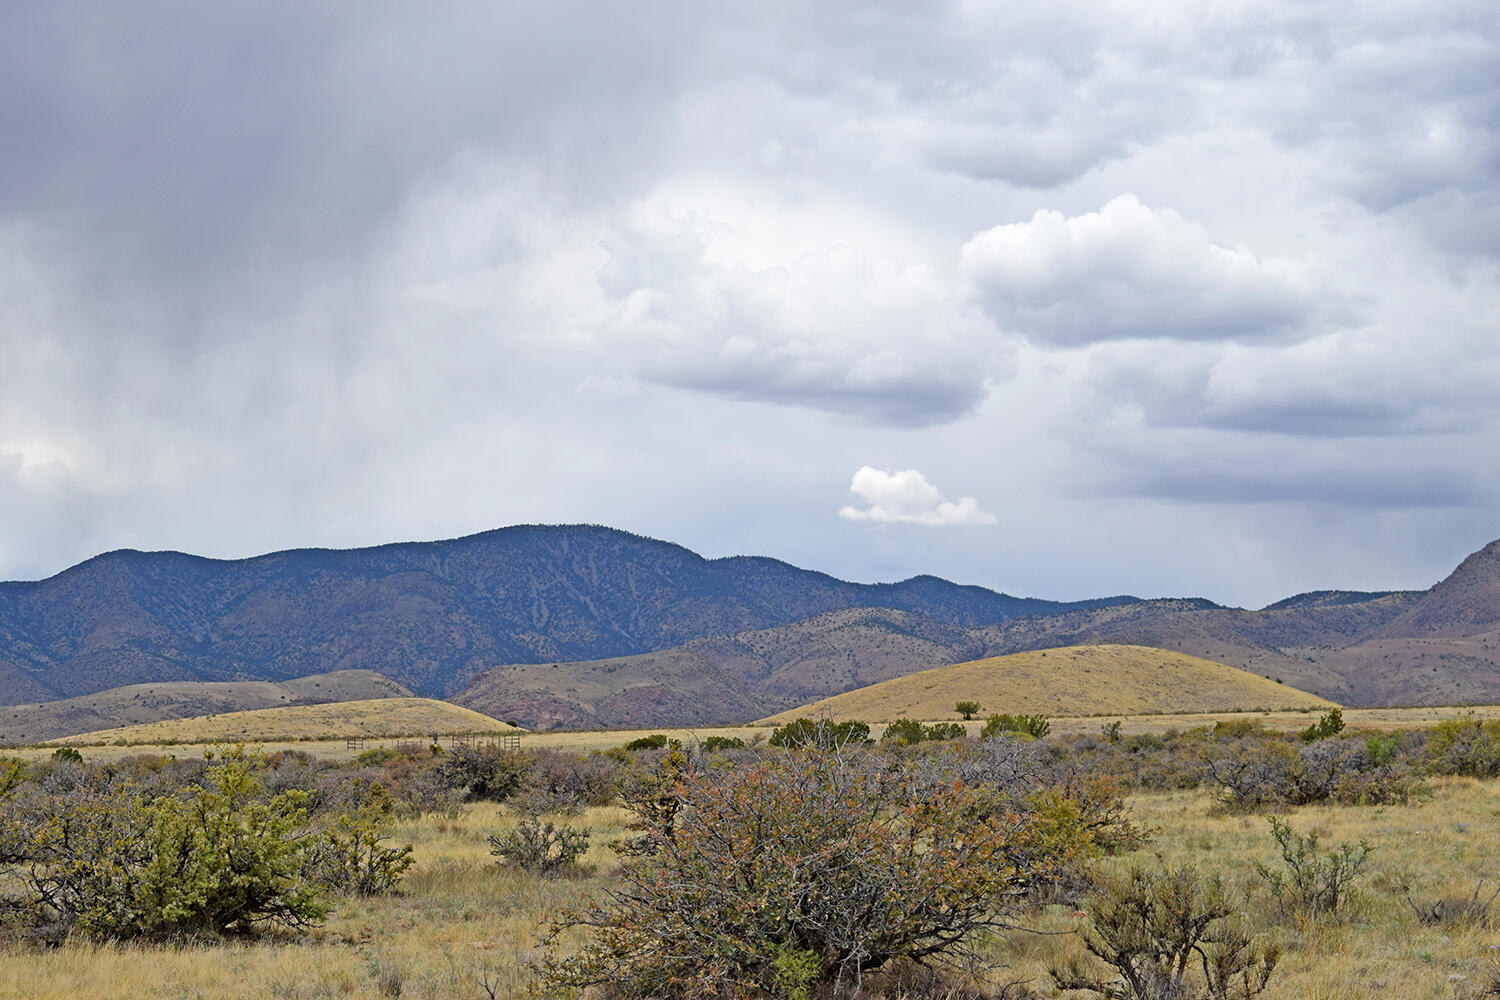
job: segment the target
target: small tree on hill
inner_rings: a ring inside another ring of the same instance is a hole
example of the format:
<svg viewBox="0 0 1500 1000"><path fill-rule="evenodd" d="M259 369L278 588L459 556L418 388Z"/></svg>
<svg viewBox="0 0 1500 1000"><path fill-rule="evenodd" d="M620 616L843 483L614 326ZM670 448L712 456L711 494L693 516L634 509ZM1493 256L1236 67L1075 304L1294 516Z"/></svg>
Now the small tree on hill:
<svg viewBox="0 0 1500 1000"><path fill-rule="evenodd" d="M970 721L982 711L980 703L972 700L966 700L957 702L954 710L960 714L964 721Z"/></svg>

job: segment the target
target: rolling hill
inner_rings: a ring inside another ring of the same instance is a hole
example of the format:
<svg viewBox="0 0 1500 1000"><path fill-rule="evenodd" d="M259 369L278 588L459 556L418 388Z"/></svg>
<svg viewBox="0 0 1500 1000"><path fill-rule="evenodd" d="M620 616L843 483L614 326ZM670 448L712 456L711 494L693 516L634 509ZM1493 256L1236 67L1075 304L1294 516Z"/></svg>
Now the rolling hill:
<svg viewBox="0 0 1500 1000"><path fill-rule="evenodd" d="M0 705L52 701L125 685L169 681L283 680L341 669L372 669L425 696L459 692L471 676L496 664L598 659L671 648L698 638L789 624L832 610L871 606L904 610L950 625L970 628L1024 615L1130 600L1122 597L1071 605L1021 598L923 576L892 584L856 585L765 557L704 558L680 546L602 527L533 525L506 528L449 541L395 544L356 550L297 550L226 562L172 552L112 551L37 583L0 583Z"/></svg>
<svg viewBox="0 0 1500 1000"><path fill-rule="evenodd" d="M442 701L409 697L337 702L324 704L262 709L164 721L97 731L65 737L51 742L63 745L266 742L307 739L374 738L456 733L500 734L517 732L516 728L474 711Z"/></svg>
<svg viewBox="0 0 1500 1000"><path fill-rule="evenodd" d="M1069 646L976 660L910 674L797 707L762 721L776 726L801 716L839 720L888 721L902 717L926 721L959 718L953 707L960 700L978 700L985 713L1000 712L1076 716L1328 708L1332 703L1301 691L1219 663L1166 650L1126 645Z"/></svg>
<svg viewBox="0 0 1500 1000"><path fill-rule="evenodd" d="M498 666L478 676L454 700L534 728L726 723L775 712L899 675L973 659L1072 645L1122 644L1165 649L1229 665L1350 706L1500 703L1500 542L1468 558L1448 577L1426 592L1319 591L1293 596L1259 610L1226 608L1201 599L1144 600L1014 617L992 625L961 627L925 619L918 614L866 609L835 612L788 625L603 661Z"/></svg>
<svg viewBox="0 0 1500 1000"><path fill-rule="evenodd" d="M929 667L983 654L983 646L966 630L903 611L863 608L831 612L786 626L691 642L676 648L633 656L572 663L516 664L497 667L480 675L453 701L534 729L734 724L812 699Z"/></svg>
<svg viewBox="0 0 1500 1000"><path fill-rule="evenodd" d="M412 692L379 673L354 670L312 675L283 682L248 681L230 682L164 682L126 686L68 699L37 704L0 707L0 743L32 743L96 730L182 718L265 708L412 696Z"/></svg>

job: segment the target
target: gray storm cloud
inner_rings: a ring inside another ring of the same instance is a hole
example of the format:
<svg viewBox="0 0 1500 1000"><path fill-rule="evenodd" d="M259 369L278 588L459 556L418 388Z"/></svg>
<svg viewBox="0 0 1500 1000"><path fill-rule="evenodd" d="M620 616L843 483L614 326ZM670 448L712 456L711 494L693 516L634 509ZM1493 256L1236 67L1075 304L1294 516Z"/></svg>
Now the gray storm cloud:
<svg viewBox="0 0 1500 1000"><path fill-rule="evenodd" d="M0 576L35 576L119 544L237 555L290 544L351 544L473 531L516 520L598 520L653 532L717 553L756 549L862 578L930 571L1058 597L1150 589L1129 575L1147 564L1225 599L1272 600L1301 584L1417 582L1494 535L1500 475L1474 456L1496 454L1500 241L1500 35L1490 5L1450 0L1423 6L1153 3L1013 5L565 3L421 8L392 3L7 5L0 20ZM859 464L876 471L917 467L986 501L975 512L1028 530L961 545L871 527L881 491L853 506L866 520L833 517ZM1145 550L1187 531L1240 537L1256 578ZM1369 579L1311 579L1314 552ZM1374 533L1395 553L1383 568L1365 554Z"/></svg>

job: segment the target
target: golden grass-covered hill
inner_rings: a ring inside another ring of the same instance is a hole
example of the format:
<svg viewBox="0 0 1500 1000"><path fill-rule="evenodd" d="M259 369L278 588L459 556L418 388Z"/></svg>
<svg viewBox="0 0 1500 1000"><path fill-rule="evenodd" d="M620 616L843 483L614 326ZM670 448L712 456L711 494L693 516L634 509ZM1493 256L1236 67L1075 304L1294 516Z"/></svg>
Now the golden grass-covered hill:
<svg viewBox="0 0 1500 1000"><path fill-rule="evenodd" d="M109 728L240 711L346 701L413 696L413 692L388 677L370 670L342 670L283 681L168 681L124 686L68 699L35 704L0 706L0 743L28 744Z"/></svg>
<svg viewBox="0 0 1500 1000"><path fill-rule="evenodd" d="M458 733L503 734L520 730L475 711L441 701L412 697L375 699L246 711L172 720L98 731L59 739L54 743L79 745L155 743L253 742L360 737L387 737Z"/></svg>
<svg viewBox="0 0 1500 1000"><path fill-rule="evenodd" d="M780 724L800 716L886 721L903 717L923 720L956 719L955 702L969 700L980 702L984 713L1038 713L1061 716L1163 714L1185 712L1218 712L1272 709L1327 708L1333 703L1281 683L1202 658L1151 647L1125 645L1063 647L976 660L907 675L828 698L768 718L767 723Z"/></svg>

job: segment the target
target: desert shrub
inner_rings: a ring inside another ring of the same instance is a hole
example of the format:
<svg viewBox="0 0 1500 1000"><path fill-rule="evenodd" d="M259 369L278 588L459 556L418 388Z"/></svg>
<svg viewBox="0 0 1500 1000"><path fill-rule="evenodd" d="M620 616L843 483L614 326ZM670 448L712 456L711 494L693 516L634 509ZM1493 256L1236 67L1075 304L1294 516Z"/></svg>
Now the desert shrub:
<svg viewBox="0 0 1500 1000"><path fill-rule="evenodd" d="M52 759L58 761L66 761L78 763L83 761L83 757L80 751L73 747L69 746L64 746L55 750L52 755Z"/></svg>
<svg viewBox="0 0 1500 1000"><path fill-rule="evenodd" d="M521 811L537 815L548 813L573 813L583 807L607 805L615 801L619 794L622 766L619 761L605 754L597 753L581 756L560 751L544 749L535 751L522 789L511 803Z"/></svg>
<svg viewBox="0 0 1500 1000"><path fill-rule="evenodd" d="M607 984L620 996L710 997L762 991L778 996L854 982L862 973L903 957L930 961L955 952L977 931L1004 924L1031 880L1044 875L1057 860L1043 829L1015 811L995 808L993 797L963 783L917 784L862 752L844 749L762 757L742 767L681 771L671 790L676 809L636 808L643 836L625 846L618 884L607 898L558 922L552 933L583 926L593 932L581 952L570 958L551 957L543 965L543 978L551 988Z"/></svg>
<svg viewBox="0 0 1500 1000"><path fill-rule="evenodd" d="M967 731L962 724L955 722L941 722L928 726L914 720L902 718L890 723L882 735L881 742L888 742L898 746L910 746L926 741L945 741L963 739L967 736Z"/></svg>
<svg viewBox="0 0 1500 1000"><path fill-rule="evenodd" d="M862 744L869 740L869 726L865 723L852 720L835 723L831 721L800 718L775 729L767 741L771 746L798 748L821 748L838 747Z"/></svg>
<svg viewBox="0 0 1500 1000"><path fill-rule="evenodd" d="M382 746L363 751L355 756L354 761L357 765L364 767L378 767L383 765L388 761L404 756L391 748Z"/></svg>
<svg viewBox="0 0 1500 1000"><path fill-rule="evenodd" d="M1500 775L1500 720L1482 721L1470 718L1459 720L1447 720L1431 728L1427 735L1424 763L1435 774L1489 777Z"/></svg>
<svg viewBox="0 0 1500 1000"><path fill-rule="evenodd" d="M468 793L468 787L455 788L438 768L442 762L429 757L414 757L396 753L382 764L376 780L392 794L402 812L407 815L435 814L455 817Z"/></svg>
<svg viewBox="0 0 1500 1000"><path fill-rule="evenodd" d="M984 789L1008 802L1015 803L1039 784L1042 764L1036 744L1002 735L992 736L958 748L956 753L943 755L942 761L951 762L958 778L966 784Z"/></svg>
<svg viewBox="0 0 1500 1000"><path fill-rule="evenodd" d="M1077 960L1051 970L1054 981L1063 990L1083 990L1114 1000L1247 1000L1263 991L1279 959L1277 950L1258 946L1249 930L1233 918L1237 908L1216 876L1205 878L1191 864L1168 870L1131 869L1124 878L1107 883L1098 894L1083 939L1090 960Z"/></svg>
<svg viewBox="0 0 1500 1000"><path fill-rule="evenodd" d="M889 742L899 745L913 745L921 742L927 738L927 728L921 723L910 719L900 718L889 723L881 738L882 742Z"/></svg>
<svg viewBox="0 0 1500 1000"><path fill-rule="evenodd" d="M352 811L340 814L310 838L302 859L302 875L324 889L362 895L379 895L393 890L414 862L412 845L387 846L384 830L396 813L396 804L381 785L367 785Z"/></svg>
<svg viewBox="0 0 1500 1000"><path fill-rule="evenodd" d="M1272 734L1258 718L1243 717L1217 721L1212 728L1212 735L1217 738L1225 738L1264 737Z"/></svg>
<svg viewBox="0 0 1500 1000"><path fill-rule="evenodd" d="M700 749L706 753L719 753L730 750L746 749L746 742L741 737L730 737L718 735L714 735L705 738L700 744Z"/></svg>
<svg viewBox="0 0 1500 1000"><path fill-rule="evenodd" d="M668 737L663 734L653 734L632 740L624 744L622 749L633 752L645 750L665 749L668 745Z"/></svg>
<svg viewBox="0 0 1500 1000"><path fill-rule="evenodd" d="M1305 742L1313 742L1330 738L1342 732L1345 727L1340 708L1335 707L1320 717L1319 721L1299 733L1299 737Z"/></svg>
<svg viewBox="0 0 1500 1000"><path fill-rule="evenodd" d="M1474 928L1487 928L1492 926L1491 909L1496 899L1500 897L1500 887L1485 896L1483 879L1470 895L1449 894L1419 903L1411 896L1409 888L1405 890L1405 898L1419 922L1426 926L1442 927L1451 930L1464 930Z"/></svg>
<svg viewBox="0 0 1500 1000"><path fill-rule="evenodd" d="M0 757L0 799L3 799L25 780L29 771L28 763L22 759Z"/></svg>
<svg viewBox="0 0 1500 1000"><path fill-rule="evenodd" d="M412 845L388 846L379 823L368 817L343 815L314 839L304 855L302 873L312 882L325 889L363 895L379 895L393 890L414 862Z"/></svg>
<svg viewBox="0 0 1500 1000"><path fill-rule="evenodd" d="M1267 885L1283 916L1301 920L1311 916L1334 917L1345 909L1373 849L1368 843L1362 840L1355 844L1343 844L1336 848L1321 849L1319 833L1314 829L1305 836L1295 833L1285 821L1273 816L1269 820L1273 837L1278 845L1281 861L1280 868L1257 862L1255 872Z"/></svg>
<svg viewBox="0 0 1500 1000"><path fill-rule="evenodd" d="M1292 801L1296 797L1296 776L1299 758L1295 748L1283 741L1264 735L1241 735L1237 733L1209 741L1204 748L1202 758L1210 784L1214 786L1220 803L1233 810L1244 811Z"/></svg>
<svg viewBox="0 0 1500 1000"><path fill-rule="evenodd" d="M1005 733L1021 733L1036 739L1044 738L1050 731L1050 722L1044 714L1029 714L1013 715L1001 713L990 716L981 731L981 738L988 738Z"/></svg>
<svg viewBox="0 0 1500 1000"><path fill-rule="evenodd" d="M1304 744L1266 733L1259 735L1207 739L1199 750L1207 780L1216 790L1220 804L1234 812L1329 801L1344 804L1403 803L1419 790L1421 784L1405 765L1374 763L1363 740L1326 739Z"/></svg>
<svg viewBox="0 0 1500 1000"><path fill-rule="evenodd" d="M589 832L532 816L525 819L505 835L491 835L488 839L491 846L490 852L501 866L516 868L536 874L549 876L586 870L579 864L579 859L587 852L590 840Z"/></svg>
<svg viewBox="0 0 1500 1000"><path fill-rule="evenodd" d="M969 721L982 710L980 703L972 700L958 701L955 705L954 711L960 714L965 721Z"/></svg>
<svg viewBox="0 0 1500 1000"><path fill-rule="evenodd" d="M56 934L75 933L105 938L246 932L268 926L300 926L320 920L327 911L300 872L307 841L297 833L305 819L301 793L291 792L264 799L250 759L233 751L208 772L205 786L188 788L179 796L147 800L128 785L80 782L58 796L39 788L25 807L24 864L9 885L8 907L25 912L29 921Z"/></svg>
<svg viewBox="0 0 1500 1000"><path fill-rule="evenodd" d="M470 800L503 801L521 789L533 757L528 753L512 751L496 745L472 747L459 746L443 756L437 770L439 775L448 786L461 791Z"/></svg>
<svg viewBox="0 0 1500 1000"><path fill-rule="evenodd" d="M1382 767L1394 765L1402 755L1402 742L1400 734L1375 732L1366 734L1364 740L1366 752L1373 766Z"/></svg>

